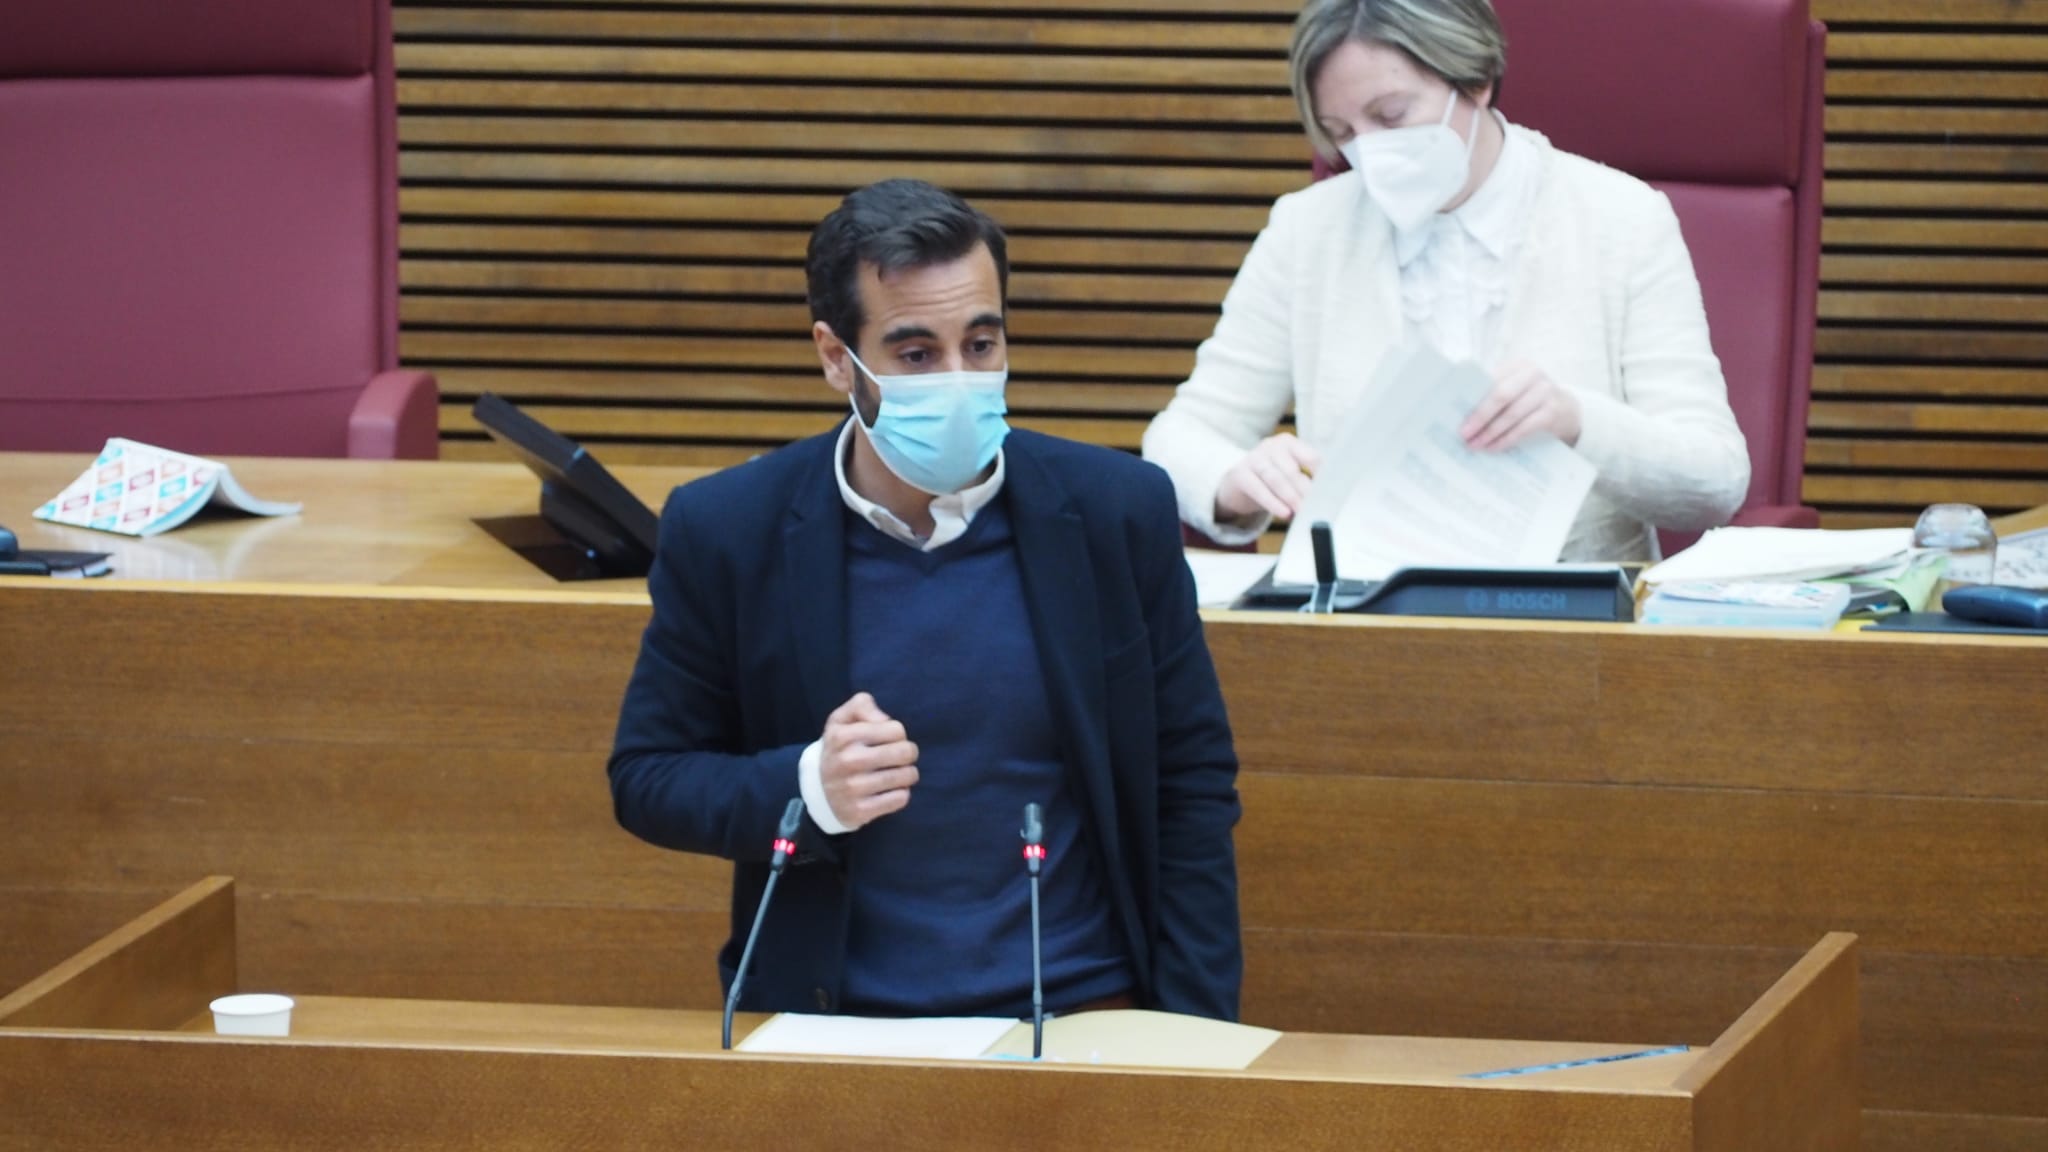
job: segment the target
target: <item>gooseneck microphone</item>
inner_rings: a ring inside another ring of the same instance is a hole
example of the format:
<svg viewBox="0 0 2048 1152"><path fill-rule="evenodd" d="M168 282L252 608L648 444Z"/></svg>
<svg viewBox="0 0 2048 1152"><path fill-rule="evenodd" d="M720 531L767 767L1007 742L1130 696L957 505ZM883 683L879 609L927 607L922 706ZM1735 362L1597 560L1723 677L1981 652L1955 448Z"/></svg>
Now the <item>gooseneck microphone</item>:
<svg viewBox="0 0 2048 1152"><path fill-rule="evenodd" d="M1041 809L1035 802L1025 805L1021 835L1025 843L1023 851L1030 885L1032 967L1032 1009L1033 1025L1032 1058L1036 1060L1042 1057L1043 1005L1042 974L1042 949L1040 923L1040 871L1045 855Z"/></svg>
<svg viewBox="0 0 2048 1152"><path fill-rule="evenodd" d="M1334 613L1338 582L1333 536L1329 523L1317 520L1311 527L1311 537L1315 568L1315 586L1310 600L1301 610L1311 614L1329 614Z"/></svg>
<svg viewBox="0 0 2048 1152"><path fill-rule="evenodd" d="M771 871L760 901L725 1003L722 1024L722 1049L732 1049L732 1027L734 1014L765 917L777 883L796 847L795 843L804 813L804 800L796 796L787 803L779 825L769 866Z"/></svg>

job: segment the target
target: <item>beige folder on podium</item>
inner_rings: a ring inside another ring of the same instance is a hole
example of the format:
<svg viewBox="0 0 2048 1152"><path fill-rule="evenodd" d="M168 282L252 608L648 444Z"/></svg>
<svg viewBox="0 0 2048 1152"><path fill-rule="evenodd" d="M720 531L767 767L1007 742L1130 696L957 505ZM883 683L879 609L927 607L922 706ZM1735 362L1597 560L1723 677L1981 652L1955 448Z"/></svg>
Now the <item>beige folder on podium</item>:
<svg viewBox="0 0 2048 1152"><path fill-rule="evenodd" d="M720 1051L718 1012L384 999L294 994L298 1002L288 1038L214 1036L208 1002L240 988L233 881L214 877L182 892L0 1001L0 1149L96 1148L707 1149L886 1149L903 1152L1003 1149L1399 1149L1411 1152L1753 1152L1854 1149L1858 1144L1856 940L1838 933L1822 940L1709 1047L1279 1033L1241 1072L990 1059L924 1060L788 1056ZM1112 1046L1130 1022L1070 1018L1085 1043Z"/></svg>

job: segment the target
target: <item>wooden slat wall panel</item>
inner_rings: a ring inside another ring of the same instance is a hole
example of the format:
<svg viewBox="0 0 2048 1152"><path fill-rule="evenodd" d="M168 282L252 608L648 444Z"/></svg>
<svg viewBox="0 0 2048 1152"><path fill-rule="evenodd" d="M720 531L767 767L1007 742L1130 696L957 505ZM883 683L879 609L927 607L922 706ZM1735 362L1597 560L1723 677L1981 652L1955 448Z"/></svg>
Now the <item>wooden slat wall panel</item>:
<svg viewBox="0 0 2048 1152"><path fill-rule="evenodd" d="M1306 152L1285 87L1285 51L1296 0L1154 0L1106 5L1068 0L952 0L910 8L882 3L399 3L404 359L441 375L446 456L490 455L466 409L484 389L516 396L558 427L599 445L605 459L723 464L830 426L843 409L818 377L803 300L802 256L810 228L852 186L892 175L919 175L964 192L1012 231L1016 423L1134 450L1145 419L1170 397L1274 198L1307 182Z"/></svg>
<svg viewBox="0 0 2048 1152"><path fill-rule="evenodd" d="M1925 503L1957 498L2003 512L2048 501L2048 4L2038 0L1816 0L1817 14L1830 23L1827 215L1815 391L1807 456L1806 498L1843 527L1906 522Z"/></svg>
<svg viewBox="0 0 2048 1152"><path fill-rule="evenodd" d="M801 263L808 230L849 187L888 175L922 175L967 193L1012 230L1018 423L1128 448L1182 377L1272 199L1304 183L1306 151L1285 88L1285 47L1298 0L947 0L911 8L878 0L398 0L402 167L403 358L441 376L446 456L496 459L466 414L480 391L505 391L614 461L726 464L829 425L841 409L818 379L805 332ZM2002 512L2048 500L2048 0L1814 0L1831 29L1825 254L1806 496L1837 526L1903 522L1930 500L1965 498Z"/></svg>

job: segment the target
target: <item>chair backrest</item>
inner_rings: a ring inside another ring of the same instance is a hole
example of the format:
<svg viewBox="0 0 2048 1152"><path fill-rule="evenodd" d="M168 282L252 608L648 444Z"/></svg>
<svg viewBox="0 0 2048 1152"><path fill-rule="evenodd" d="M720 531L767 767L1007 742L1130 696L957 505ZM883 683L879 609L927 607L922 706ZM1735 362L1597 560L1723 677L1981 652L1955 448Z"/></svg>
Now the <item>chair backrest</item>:
<svg viewBox="0 0 2048 1152"><path fill-rule="evenodd" d="M1753 468L1748 506L1799 504L1816 321L1820 250L1825 29L1810 20L1808 0L1663 0L1629 4L1608 0L1493 0L1508 36L1508 69L1497 103L1511 120L1543 132L1559 147L1636 175L1669 195L1691 251L1733 410L1748 440Z"/></svg>
<svg viewBox="0 0 2048 1152"><path fill-rule="evenodd" d="M0 382L0 449L83 451L119 434L196 452L345 456L350 411L374 372L396 365L396 149L388 0L68 0L0 9Z"/></svg>

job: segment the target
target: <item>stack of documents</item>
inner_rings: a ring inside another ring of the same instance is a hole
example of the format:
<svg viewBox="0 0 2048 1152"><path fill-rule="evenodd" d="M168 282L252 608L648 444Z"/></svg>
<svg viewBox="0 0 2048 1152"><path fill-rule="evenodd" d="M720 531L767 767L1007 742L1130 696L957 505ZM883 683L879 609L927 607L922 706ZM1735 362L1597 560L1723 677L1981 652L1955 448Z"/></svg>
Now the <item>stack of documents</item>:
<svg viewBox="0 0 2048 1152"><path fill-rule="evenodd" d="M1841 531L1770 528L1727 528L1711 529L1694 546L1646 570L1642 579L1651 586L1694 581L1802 581L1895 569L1911 557L1913 533L1908 528Z"/></svg>
<svg viewBox="0 0 2048 1152"><path fill-rule="evenodd" d="M1996 584L2024 588L2048 589L2048 529L2041 529L2000 538L1998 546Z"/></svg>
<svg viewBox="0 0 2048 1152"><path fill-rule="evenodd" d="M1695 546L1647 570L1642 579L1654 592L1644 606L1644 623L1727 624L1756 627L1830 627L1845 611L1859 618L1927 608L1946 564L1944 555L1914 551L1910 528L1837 531L1772 528L1722 528L1709 531ZM1848 597L1843 608L1832 603L1838 590Z"/></svg>
<svg viewBox="0 0 2048 1152"><path fill-rule="evenodd" d="M1649 625L1830 629L1838 622L1851 599L1851 589L1847 584L1802 582L1691 581L1661 584L1646 601L1640 622Z"/></svg>

